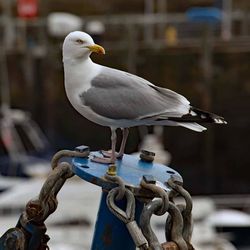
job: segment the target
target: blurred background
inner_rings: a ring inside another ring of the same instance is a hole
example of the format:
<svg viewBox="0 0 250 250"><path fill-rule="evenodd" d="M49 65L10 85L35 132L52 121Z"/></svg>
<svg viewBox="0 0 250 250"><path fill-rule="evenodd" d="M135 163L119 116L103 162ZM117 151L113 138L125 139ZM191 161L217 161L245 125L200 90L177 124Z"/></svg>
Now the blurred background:
<svg viewBox="0 0 250 250"><path fill-rule="evenodd" d="M90 146L91 150L108 149L110 141L109 129L94 124L83 118L72 108L65 95L61 49L64 38L70 31L79 30L85 31L92 35L95 41L106 49L106 56L91 56L95 62L139 75L157 85L171 89L187 97L193 105L225 117L228 122L226 126L207 125L208 131L201 134L179 127L149 128L131 128L126 151L132 153L146 147L156 152L161 162L177 170L183 177L185 187L193 196L197 195L203 201L210 197L207 206L213 210L217 208L231 208L250 213L249 157L248 153L250 142L250 20L250 2L246 0L180 0L176 1L160 0L115 0L70 0L0 0L0 80L1 106L0 127L1 131L0 150L0 182L4 196L8 190L22 181L9 177L14 176L25 177L42 176L46 173L50 159L54 152L61 149L71 149L82 144ZM244 226L245 230L250 224L249 215L244 213ZM248 247L243 249L250 249L250 242Z"/></svg>

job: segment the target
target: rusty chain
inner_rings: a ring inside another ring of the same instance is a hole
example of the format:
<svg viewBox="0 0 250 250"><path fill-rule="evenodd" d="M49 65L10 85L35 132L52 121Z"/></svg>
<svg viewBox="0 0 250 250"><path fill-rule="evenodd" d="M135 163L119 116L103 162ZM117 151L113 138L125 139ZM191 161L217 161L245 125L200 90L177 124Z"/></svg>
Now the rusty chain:
<svg viewBox="0 0 250 250"><path fill-rule="evenodd" d="M140 249L144 250L148 249L147 246L147 242L145 238L137 224L135 220L135 199L133 193L127 188L125 188L125 190L124 197L120 197L120 199L126 197L127 204L126 209L126 211L124 211L115 204L115 202L116 198L120 191L120 187L115 187L109 191L106 202L108 207L113 214L119 219L125 223L128 230L136 246Z"/></svg>
<svg viewBox="0 0 250 250"><path fill-rule="evenodd" d="M184 198L185 202L185 204L181 204L177 205L182 214L183 219L184 223L183 232L183 237L187 243L190 243L191 238L192 234L193 227L192 212L193 204L191 196L181 185L172 178L171 177L168 181L168 184L172 189L173 190L178 193L178 195Z"/></svg>
<svg viewBox="0 0 250 250"><path fill-rule="evenodd" d="M143 233L147 240L150 247L155 250L162 249L171 250L169 249L189 250L193 249L193 248L190 242L192 233L192 217L191 213L192 209L192 200L190 195L182 186L182 182L177 177L173 176L166 182L171 189L171 192L168 193L154 183L147 183L143 178L141 182L141 186L153 192L156 196L161 198L159 199L150 200L144 208L141 215L140 224ZM153 214L160 215L165 214L163 213L168 212L168 216L165 224L166 238L167 242L161 245L160 244L150 225L150 219ZM184 199L186 204L181 204L175 205L172 201L176 195L182 196Z"/></svg>
<svg viewBox="0 0 250 250"><path fill-rule="evenodd" d="M169 200L168 195L166 191L159 187L154 184L148 183L143 179L142 179L140 184L142 188L143 188L147 189L153 192L156 196L161 198L163 202L161 208L154 214L161 216L159 215L164 215L167 211L168 210Z"/></svg>
<svg viewBox="0 0 250 250"><path fill-rule="evenodd" d="M184 239L182 234L183 230L183 220L182 215L178 208L173 203L169 201L169 197L167 192L161 188L152 183L148 183L142 178L141 185L142 187L149 190L153 192L156 196L161 198L161 200L153 200L148 203L144 208L142 212L141 217L140 223L143 232L149 243L149 246L154 250L162 249L162 247L159 243L157 238L154 233L150 225L150 219L153 213L157 215L162 215L168 212L169 214L168 218L172 218L171 223L168 219L166 222L167 227L171 226L170 237L167 238L167 242L168 240L174 241L181 250L188 250L187 245Z"/></svg>
<svg viewBox="0 0 250 250"><path fill-rule="evenodd" d="M149 190L158 198L150 200L143 208L140 219L140 229L134 220L135 200L133 193L125 187L123 180L117 176L106 176L104 177L118 184L118 186L110 190L107 199L107 205L112 213L127 225L129 231L137 247L142 249L163 250L161 249L168 250L172 249L177 250L186 250L193 249L190 243L192 223L191 215L192 205L191 197L185 189L172 177L167 184L173 189L170 193L167 192L160 187L153 183L148 182L143 178L140 184L142 188ZM150 224L150 221L153 214L160 216L166 213L168 211L168 217L166 221L166 235L167 243L160 244ZM186 205L175 205L173 201L169 201L169 195L173 197L180 194L186 200ZM127 201L126 211L124 211L115 204L115 200L124 198L121 196L125 196ZM133 221L136 226L131 230L128 226ZM145 236L144 240L142 240L142 236Z"/></svg>
<svg viewBox="0 0 250 250"><path fill-rule="evenodd" d="M106 175L104 176L106 179L115 183L118 184L119 188L118 194L116 196L116 200L121 200L124 196L126 191L125 184L121 177L117 176L112 176L108 174L104 174Z"/></svg>
<svg viewBox="0 0 250 250"><path fill-rule="evenodd" d="M22 230L18 228L10 228L0 239L0 249L9 250L25 250L25 236Z"/></svg>
<svg viewBox="0 0 250 250"><path fill-rule="evenodd" d="M47 243L50 237L45 234L47 229L44 222L48 217L51 214L56 210L58 204L57 195L67 179L72 177L74 175L71 169L71 165L67 162L60 162L61 159L65 157L87 157L89 153L88 147L83 146L76 148L76 151L63 150L56 153L52 159L51 164L52 170L46 180L42 187L39 195L37 199L30 200L26 205L25 211L21 215L17 224L16 227L9 230L0 238L0 249L13 250L44 250L49 249Z"/></svg>
<svg viewBox="0 0 250 250"><path fill-rule="evenodd" d="M72 150L61 150L56 153L53 157L51 161L51 165L52 169L56 169L54 168L58 167L59 162L61 159L66 157L67 158L79 157L83 158L88 157L88 156L90 152L88 147L86 146L78 146L74 151Z"/></svg>
<svg viewBox="0 0 250 250"><path fill-rule="evenodd" d="M25 216L25 220L29 221L33 221L37 223L41 223L45 221L49 215L53 213L56 209L58 203L56 197L58 193L64 184L66 180L74 175L71 169L71 165L67 162L59 162L61 158L68 157L84 157L88 156L89 151L82 147L78 147L75 151L66 150L62 150L56 153L52 159L51 164L52 170L41 189L38 199L33 200L29 201L26 207Z"/></svg>
<svg viewBox="0 0 250 250"><path fill-rule="evenodd" d="M180 250L188 250L188 247L186 241L184 240L183 233L183 226L184 228L183 218L181 212L177 206L174 203L170 202L169 205L169 211L168 209L169 215L166 221L166 228L168 228L168 230L170 226L170 231L166 238L167 241L172 241L176 243Z"/></svg>
<svg viewBox="0 0 250 250"><path fill-rule="evenodd" d="M140 183L141 189L148 190L151 198L147 199L141 214L139 226L135 220L135 196L130 189L126 187L122 178L118 176L113 176L106 174L104 178L118 185L109 191L106 202L109 209L118 219L125 223L128 230L135 244L139 249L146 250L192 250L193 248L190 242L192 231L192 218L191 214L192 208L192 200L190 194L182 187L182 183L176 176L172 176L166 183L171 189L169 193L154 183L146 180L148 178L143 178ZM48 249L48 245L49 237L45 234L47 229L44 222L56 209L58 204L57 195L67 179L73 177L72 166L67 162L60 162L63 157L86 157L90 154L88 148L83 146L74 151L64 150L60 151L54 155L51 162L52 170L44 184L37 199L32 200L27 203L25 211L22 214L16 227L7 231L0 239L0 245L0 249L12 250L44 250ZM152 215L162 216L168 212L168 215L165 226L165 233L167 242L160 244L156 235L151 227L150 222ZM116 205L116 202L125 198L127 205L125 211ZM174 204L174 198L179 195L184 198L185 204ZM6 246L2 249L1 246Z"/></svg>
<svg viewBox="0 0 250 250"><path fill-rule="evenodd" d="M176 206L181 213L183 220L183 224L182 235L188 247L188 249L193 249L193 248L190 242L191 240L193 226L192 213L192 199L190 195L182 186L178 179L172 177L168 180L167 184L172 188L171 192L176 194L175 195L171 195L172 197L178 195L184 198L185 204L180 204L176 205ZM169 238L169 234L170 230L167 226L170 222L169 219L170 221L171 215L168 219L168 222L166 222L166 239Z"/></svg>
<svg viewBox="0 0 250 250"><path fill-rule="evenodd" d="M144 207L141 214L140 219L140 225L142 232L147 240L150 248L154 250L161 250L162 248L156 236L151 227L150 222L152 215L154 214L161 209L162 205L162 200L158 199L154 200L153 200L146 205Z"/></svg>

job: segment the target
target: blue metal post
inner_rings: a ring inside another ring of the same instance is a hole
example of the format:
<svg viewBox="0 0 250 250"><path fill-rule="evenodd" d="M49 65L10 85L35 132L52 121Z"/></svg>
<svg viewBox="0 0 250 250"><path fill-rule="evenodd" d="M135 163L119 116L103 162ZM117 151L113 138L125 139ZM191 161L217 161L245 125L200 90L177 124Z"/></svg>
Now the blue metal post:
<svg viewBox="0 0 250 250"><path fill-rule="evenodd" d="M106 204L107 192L118 185L107 180L105 177L108 168L107 164L96 163L90 160L90 158L73 158L72 171L81 178L89 182L102 187L103 190L99 208L91 250L135 250L136 247L127 229L125 224L114 215L110 211ZM165 183L174 175L179 177L180 181L182 181L181 176L174 170L164 165L151 162L147 162L137 157L125 154L122 159L116 161L116 174L122 178L127 187L131 187L134 191L140 189L140 182L144 175L151 176L156 180L155 185L159 186L167 191L170 191L170 187ZM144 204L139 201L135 195L136 200L135 209L135 220L138 222ZM126 199L119 201L115 204L118 206L124 211L126 210ZM91 152L90 154L101 156L99 152Z"/></svg>
<svg viewBox="0 0 250 250"><path fill-rule="evenodd" d="M136 247L127 229L125 224L112 214L106 204L107 192L103 190L101 199L98 213L96 222L95 229L91 250L135 250ZM136 212L135 210L136 220L138 221L144 204L136 200ZM121 201L117 202L117 205L124 210L126 209L126 199Z"/></svg>

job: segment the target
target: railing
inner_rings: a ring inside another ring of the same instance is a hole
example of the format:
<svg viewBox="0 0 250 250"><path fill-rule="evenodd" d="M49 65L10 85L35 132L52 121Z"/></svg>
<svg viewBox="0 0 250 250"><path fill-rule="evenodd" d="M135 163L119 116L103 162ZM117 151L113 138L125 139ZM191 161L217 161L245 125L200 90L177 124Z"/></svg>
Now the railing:
<svg viewBox="0 0 250 250"><path fill-rule="evenodd" d="M142 14L130 15L89 16L82 17L83 28L85 28L87 23L94 21L99 21L105 26L104 41L104 45L109 49L120 50L128 47L128 42L132 40L136 45L138 49L186 48L197 48L201 46L201 38L203 35L203 24L189 22L185 14L174 13L176 14L150 14L146 15ZM228 40L222 39L222 22L214 25L212 35L217 36L213 40L214 47L226 52L235 52L250 51L250 30L248 29L250 21L250 13L244 13L241 11L233 11L231 17L232 37ZM26 21L16 18L7 18L3 15L0 19L0 29L4 28L5 22L11 22L18 44L23 46L12 46L11 50L17 48L22 51L26 47L22 45L27 43L27 29L28 27L39 32L35 36L37 44L48 46L46 42L48 36L46 28L47 22L47 18L39 18L35 20ZM169 28L174 29L175 34L172 35L176 36L176 42L168 43L168 39L171 39L171 34L168 33Z"/></svg>

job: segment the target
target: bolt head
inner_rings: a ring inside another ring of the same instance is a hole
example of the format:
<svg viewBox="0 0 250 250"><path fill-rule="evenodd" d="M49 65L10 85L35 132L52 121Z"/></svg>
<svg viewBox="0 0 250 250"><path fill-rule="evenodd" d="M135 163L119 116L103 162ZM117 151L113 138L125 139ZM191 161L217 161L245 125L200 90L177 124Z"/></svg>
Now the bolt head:
<svg viewBox="0 0 250 250"><path fill-rule="evenodd" d="M111 176L115 176L117 174L117 170L116 165L112 164L111 163L108 167L108 168L106 173Z"/></svg>
<svg viewBox="0 0 250 250"><path fill-rule="evenodd" d="M153 162L154 160L155 154L156 153L145 150L141 150L140 159L145 161L148 162Z"/></svg>
<svg viewBox="0 0 250 250"><path fill-rule="evenodd" d="M89 152L90 150L90 148L88 146L82 145L77 147L76 146L75 151L82 153L85 152Z"/></svg>
<svg viewBox="0 0 250 250"><path fill-rule="evenodd" d="M143 179L146 183L151 184L156 184L156 180L154 176L150 175L143 175Z"/></svg>

